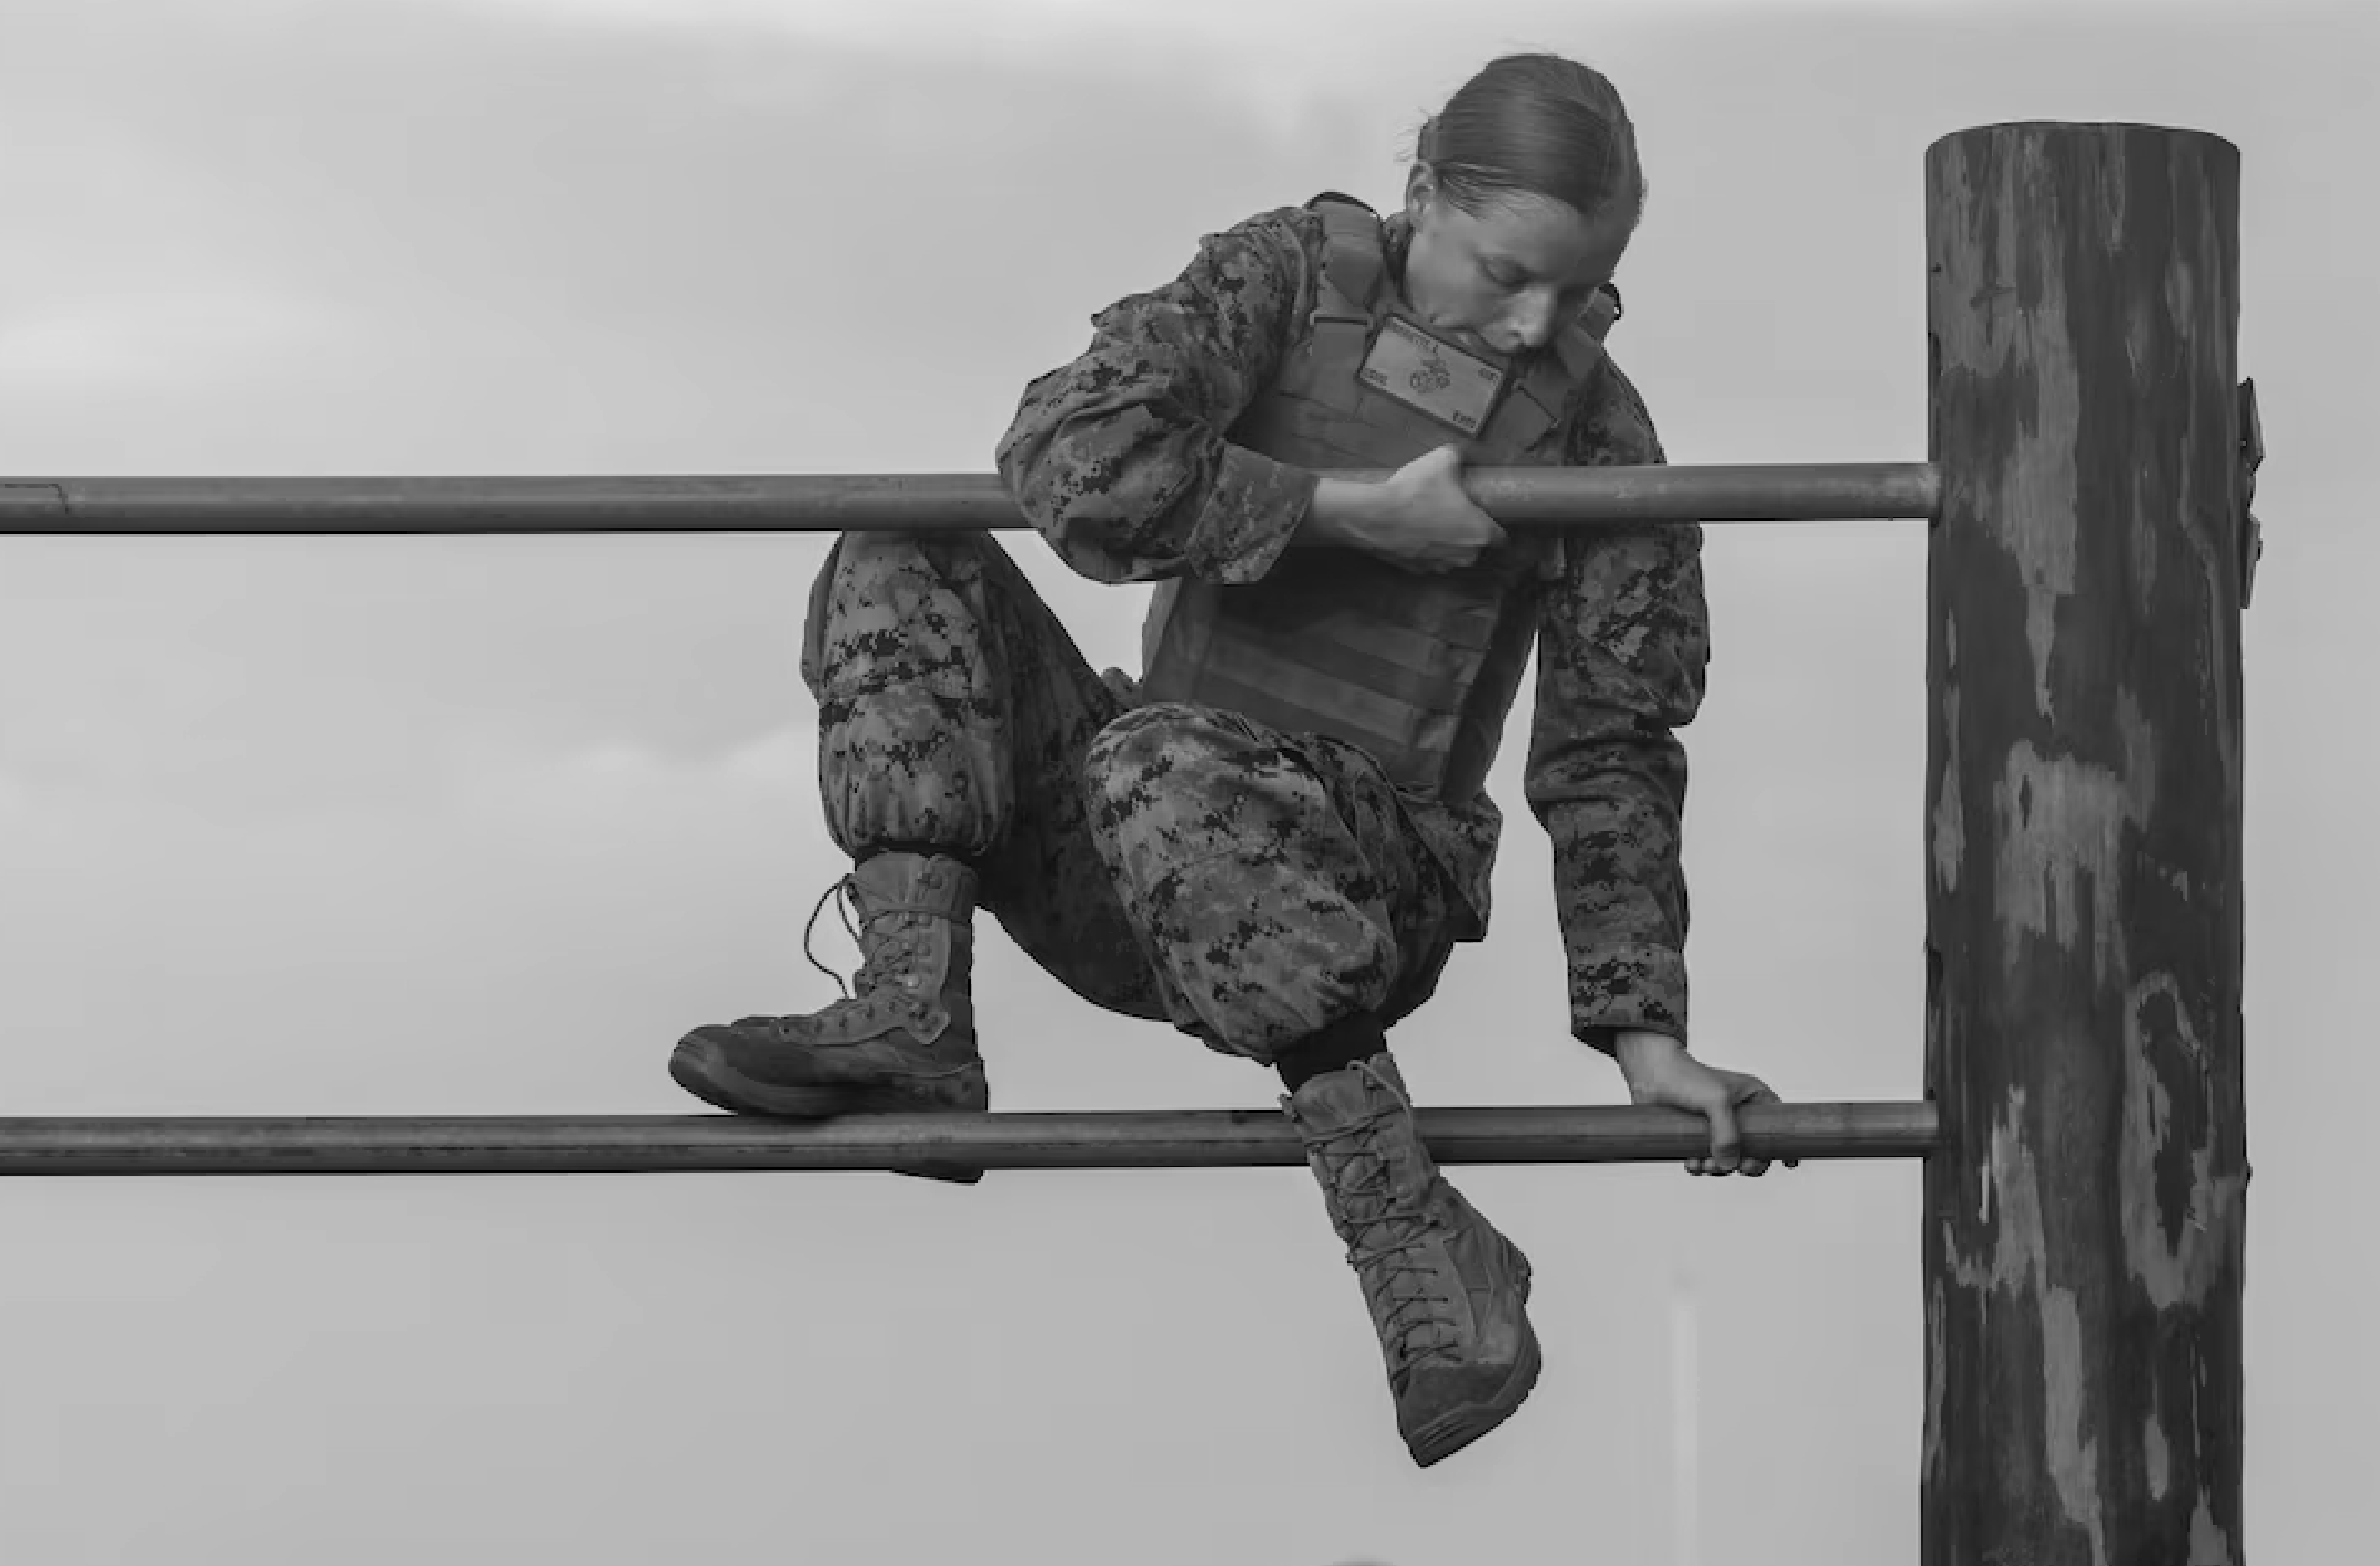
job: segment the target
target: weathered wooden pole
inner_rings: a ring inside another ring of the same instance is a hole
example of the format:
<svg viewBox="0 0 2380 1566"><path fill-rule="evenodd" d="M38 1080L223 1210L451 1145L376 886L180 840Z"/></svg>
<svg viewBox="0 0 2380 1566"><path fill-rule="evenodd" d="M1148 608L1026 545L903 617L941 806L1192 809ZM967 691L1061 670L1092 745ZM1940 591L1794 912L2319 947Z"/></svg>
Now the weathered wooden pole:
<svg viewBox="0 0 2380 1566"><path fill-rule="evenodd" d="M2214 135L2149 127L2030 123L1969 128L1933 144L1926 158L1932 437L1944 491L1929 565L1927 1078L1944 1140L1925 1171L1925 1382L1921 1560L1933 1566L2238 1566L2241 1553L2242 1274L2246 1167L2241 1064L2241 759L2238 151Z"/></svg>

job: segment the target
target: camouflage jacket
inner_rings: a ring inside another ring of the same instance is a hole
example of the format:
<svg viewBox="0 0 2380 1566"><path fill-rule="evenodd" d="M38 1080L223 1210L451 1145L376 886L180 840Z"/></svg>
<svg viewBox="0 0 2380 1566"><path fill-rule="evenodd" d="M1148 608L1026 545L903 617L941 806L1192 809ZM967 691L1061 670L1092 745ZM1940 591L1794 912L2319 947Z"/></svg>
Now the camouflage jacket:
<svg viewBox="0 0 2380 1566"><path fill-rule="evenodd" d="M1116 303L1094 318L1094 341L1077 359L1032 381L997 452L999 472L1026 516L1075 572L1100 582L1152 581L1181 573L1230 584L1261 578L1305 519L1318 476L1230 443L1227 432L1301 339L1315 302L1323 243L1321 218L1302 207L1264 213L1203 240L1198 255L1172 283ZM1640 1027L1686 1039L1688 898L1680 856L1687 759L1673 731L1692 720L1702 698L1709 641L1697 525L1579 531L1563 539L1559 581L1548 583L1524 783L1526 801L1548 832L1575 1036L1608 1050L1611 1028ZM1658 464L1665 459L1642 398L1609 359L1568 412L1568 465ZM1465 805L1412 801L1414 824L1464 895L1475 919L1465 937L1484 935L1502 813L1484 795ZM1390 268L1401 271L1400 223L1391 220Z"/></svg>

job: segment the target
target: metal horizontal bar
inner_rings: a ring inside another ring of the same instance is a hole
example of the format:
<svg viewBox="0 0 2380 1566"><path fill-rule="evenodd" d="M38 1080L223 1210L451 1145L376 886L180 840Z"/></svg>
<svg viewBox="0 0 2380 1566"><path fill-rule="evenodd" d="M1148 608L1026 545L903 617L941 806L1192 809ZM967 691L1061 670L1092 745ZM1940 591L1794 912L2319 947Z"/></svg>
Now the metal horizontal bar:
<svg viewBox="0 0 2380 1566"><path fill-rule="evenodd" d="M996 477L986 473L876 475L539 478L170 478L0 480L0 533L53 535L480 534L702 531L829 531L1012 529L1026 526ZM1463 480L1475 500L1500 522L1526 526L1933 517L1939 506L1939 474L1929 463L1475 469ZM1342 477L1378 480L1385 472L1350 469Z"/></svg>
<svg viewBox="0 0 2380 1566"><path fill-rule="evenodd" d="M808 1123L717 1114L676 1117L248 1118L0 1118L0 1175L96 1175L629 1172L889 1169L931 1162L988 1169L1100 1169L1302 1165L1305 1157L1292 1127L1277 1111L1224 1111L856 1116ZM1424 1108L1418 1115L1425 1138L1440 1161L1451 1164L1598 1163L1679 1160L1708 1148L1708 1131L1701 1118L1669 1110L1626 1107ZM1937 1114L1927 1100L1751 1106L1741 1118L1747 1150L1765 1157L1819 1159L1922 1157L1937 1145Z"/></svg>

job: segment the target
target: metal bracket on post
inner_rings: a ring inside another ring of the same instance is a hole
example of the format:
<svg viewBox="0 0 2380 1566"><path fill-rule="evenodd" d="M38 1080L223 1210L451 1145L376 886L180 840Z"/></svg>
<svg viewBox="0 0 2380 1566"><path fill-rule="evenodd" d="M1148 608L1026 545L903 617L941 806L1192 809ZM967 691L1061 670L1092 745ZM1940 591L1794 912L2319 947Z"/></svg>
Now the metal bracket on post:
<svg viewBox="0 0 2380 1566"><path fill-rule="evenodd" d="M2262 552L2261 528L2251 509L2255 489L2255 474L2265 454L2253 382L2252 377L2242 382L2239 387L2240 426L2239 524L2241 578L2241 608L2249 604L2255 567Z"/></svg>

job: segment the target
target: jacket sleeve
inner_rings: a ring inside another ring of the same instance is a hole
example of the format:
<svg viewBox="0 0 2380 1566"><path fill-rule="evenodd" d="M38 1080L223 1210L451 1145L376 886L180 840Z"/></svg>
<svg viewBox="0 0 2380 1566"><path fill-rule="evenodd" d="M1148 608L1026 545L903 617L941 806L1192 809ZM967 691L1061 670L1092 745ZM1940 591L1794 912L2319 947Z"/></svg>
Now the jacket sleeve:
<svg viewBox="0 0 2380 1566"><path fill-rule="evenodd" d="M1223 584L1262 578L1307 515L1317 476L1229 443L1225 433L1273 376L1315 302L1320 218L1303 209L1283 209L1205 237L1196 256L1174 282L1115 303L1094 319L1092 343L1079 358L1030 382L995 457L1001 478L1026 518L1076 573L1104 582L1141 581L1187 575Z"/></svg>
<svg viewBox="0 0 2380 1566"><path fill-rule="evenodd" d="M1688 760L1674 731L1693 719L1703 697L1710 634L1701 571L1701 525L1665 524L1574 532L1564 538L1561 579L1551 588L1538 649L1538 679L1524 785L1528 804L1551 839L1554 885L1567 965L1572 1029L1577 1038L1609 1053L1614 1028L1645 1029L1687 1041L1687 972L1683 954L1690 910L1680 853ZM1666 460L1644 402L1616 366L1606 361L1572 428L1564 461L1572 466L1661 464Z"/></svg>

